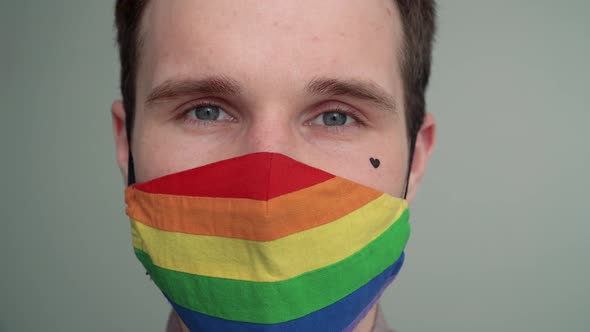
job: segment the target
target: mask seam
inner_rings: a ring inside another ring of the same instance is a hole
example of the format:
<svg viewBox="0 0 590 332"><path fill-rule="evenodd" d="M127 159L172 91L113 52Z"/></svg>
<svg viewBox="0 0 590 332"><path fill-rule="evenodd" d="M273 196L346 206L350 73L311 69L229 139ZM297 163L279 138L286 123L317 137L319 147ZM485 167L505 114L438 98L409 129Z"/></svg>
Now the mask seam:
<svg viewBox="0 0 590 332"><path fill-rule="evenodd" d="M268 217L269 213L269 204L270 188L272 176L273 166L274 154L270 154L269 166L267 183L266 185L265 204L265 208L266 212L265 217Z"/></svg>

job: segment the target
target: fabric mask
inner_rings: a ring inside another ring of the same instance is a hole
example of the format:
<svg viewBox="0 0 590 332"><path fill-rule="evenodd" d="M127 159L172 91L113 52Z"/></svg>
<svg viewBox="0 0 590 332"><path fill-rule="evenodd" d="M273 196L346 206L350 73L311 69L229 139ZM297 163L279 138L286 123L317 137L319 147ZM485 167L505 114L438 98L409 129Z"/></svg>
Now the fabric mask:
<svg viewBox="0 0 590 332"><path fill-rule="evenodd" d="M127 213L130 218L135 254L190 331L351 331L365 316L400 270L404 259L403 250L409 237L408 204L403 200L301 163L283 155L263 152L233 158L130 186L126 190Z"/></svg>

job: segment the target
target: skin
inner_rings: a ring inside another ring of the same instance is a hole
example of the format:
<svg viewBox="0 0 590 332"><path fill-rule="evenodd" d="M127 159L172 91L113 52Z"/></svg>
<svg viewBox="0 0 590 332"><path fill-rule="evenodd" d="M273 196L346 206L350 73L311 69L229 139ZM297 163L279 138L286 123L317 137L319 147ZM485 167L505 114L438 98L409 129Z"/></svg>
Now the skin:
<svg viewBox="0 0 590 332"><path fill-rule="evenodd" d="M294 1L230 0L178 0L174 1L152 0L144 15L140 32L143 42L137 78L136 113L131 141L137 183L232 157L264 151L281 153L307 164L399 197L403 196L407 178L408 145L399 55L403 37L399 13L391 0L301 0ZM434 144L435 121L428 113L418 135L408 185L408 201L413 202ZM394 104L388 108L356 94L310 91L307 87L312 80L330 79L363 84L384 94ZM181 91L162 93L153 101L147 102L164 83L208 80L212 78L229 80L239 91L238 95L221 91ZM129 146L125 131L125 115L122 101L116 100L111 107L118 164L126 184ZM213 103L222 116L212 121L199 120L196 112L204 112L203 103ZM322 118L325 112L346 113L346 125L326 126ZM370 331L374 323L376 308L373 308L355 331ZM379 159L381 164L375 169L369 161L371 157Z"/></svg>

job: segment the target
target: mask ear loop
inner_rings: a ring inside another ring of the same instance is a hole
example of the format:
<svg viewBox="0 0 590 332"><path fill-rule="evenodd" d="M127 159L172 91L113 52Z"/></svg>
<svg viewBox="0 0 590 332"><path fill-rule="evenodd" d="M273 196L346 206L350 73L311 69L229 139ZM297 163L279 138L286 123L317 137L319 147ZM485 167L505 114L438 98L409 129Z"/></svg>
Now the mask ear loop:
<svg viewBox="0 0 590 332"><path fill-rule="evenodd" d="M132 151L129 151L128 164L128 186L130 186L134 184L136 180L135 179L134 167L133 158L131 152Z"/></svg>
<svg viewBox="0 0 590 332"><path fill-rule="evenodd" d="M134 168L134 164L133 157L131 151L131 133L132 121L127 121L126 124L126 129L128 145L129 154L128 155L128 186L132 185L136 182Z"/></svg>
<svg viewBox="0 0 590 332"><path fill-rule="evenodd" d="M413 138L410 145L408 168L406 179L406 183L404 192L403 199L407 199L407 197L409 186L409 182L413 163L413 159L415 147L415 141Z"/></svg>

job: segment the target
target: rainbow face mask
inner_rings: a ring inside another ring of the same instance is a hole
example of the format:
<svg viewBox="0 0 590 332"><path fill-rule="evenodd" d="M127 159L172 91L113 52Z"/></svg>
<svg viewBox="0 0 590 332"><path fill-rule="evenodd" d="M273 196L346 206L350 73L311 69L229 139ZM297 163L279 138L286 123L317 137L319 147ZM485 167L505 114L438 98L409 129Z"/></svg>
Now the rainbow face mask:
<svg viewBox="0 0 590 332"><path fill-rule="evenodd" d="M272 153L256 153L222 161L130 186L126 190L127 213L130 218L135 254L186 325L193 331L351 331L364 317L399 271L404 261L403 250L409 237L408 206L406 201L300 163L283 155Z"/></svg>

